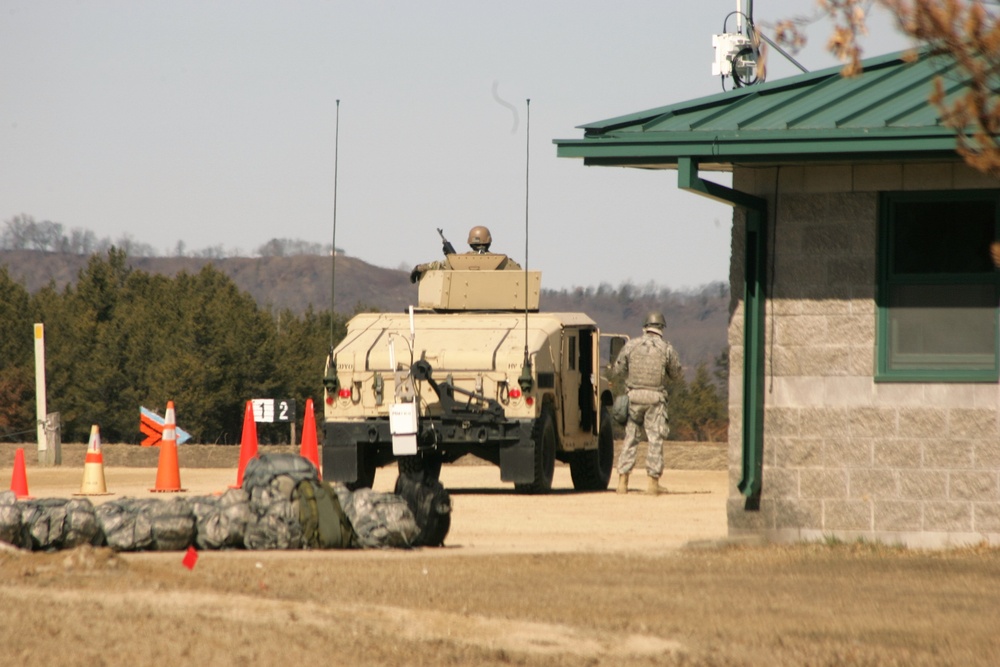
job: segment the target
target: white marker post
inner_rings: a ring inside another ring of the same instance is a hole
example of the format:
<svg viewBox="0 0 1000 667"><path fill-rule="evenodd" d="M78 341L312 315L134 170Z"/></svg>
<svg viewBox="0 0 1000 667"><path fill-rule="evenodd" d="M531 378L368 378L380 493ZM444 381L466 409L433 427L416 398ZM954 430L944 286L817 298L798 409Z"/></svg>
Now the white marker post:
<svg viewBox="0 0 1000 667"><path fill-rule="evenodd" d="M38 462L46 465L48 457L48 445L45 426L46 422L46 386L44 340L44 325L40 323L34 323L36 393L36 415Z"/></svg>

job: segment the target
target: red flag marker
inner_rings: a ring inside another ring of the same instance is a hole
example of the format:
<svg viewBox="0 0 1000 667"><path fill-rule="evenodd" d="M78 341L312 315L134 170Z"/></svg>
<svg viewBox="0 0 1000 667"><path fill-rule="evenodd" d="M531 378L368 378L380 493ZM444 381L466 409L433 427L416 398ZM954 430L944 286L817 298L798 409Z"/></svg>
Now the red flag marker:
<svg viewBox="0 0 1000 667"><path fill-rule="evenodd" d="M183 566L190 570L193 570L198 559L198 553L194 546L189 546L182 561Z"/></svg>

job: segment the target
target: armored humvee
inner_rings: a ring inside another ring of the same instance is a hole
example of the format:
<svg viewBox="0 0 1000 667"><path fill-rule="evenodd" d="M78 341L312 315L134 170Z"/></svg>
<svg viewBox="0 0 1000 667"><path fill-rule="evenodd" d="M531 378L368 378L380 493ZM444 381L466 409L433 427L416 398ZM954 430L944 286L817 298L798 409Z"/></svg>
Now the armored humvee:
<svg viewBox="0 0 1000 667"><path fill-rule="evenodd" d="M452 269L426 271L418 285L418 306L403 313L363 313L349 320L346 336L327 358L324 381L325 431L322 457L324 478L358 488L372 485L377 468L398 460L400 472L419 471L436 479L443 465L470 453L500 467L501 481L512 482L518 492L541 493L551 490L555 461L568 462L575 490L607 489L614 461L613 427L609 412L612 401L611 390L600 372L600 333L593 319L582 313L539 313L540 271L491 270L494 259L505 255L447 255Z"/></svg>

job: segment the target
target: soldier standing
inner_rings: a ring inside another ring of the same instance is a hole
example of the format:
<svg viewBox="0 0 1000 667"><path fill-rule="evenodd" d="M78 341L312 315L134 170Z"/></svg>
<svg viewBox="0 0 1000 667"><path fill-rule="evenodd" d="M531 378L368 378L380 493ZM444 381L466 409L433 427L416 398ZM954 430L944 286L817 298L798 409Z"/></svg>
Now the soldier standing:
<svg viewBox="0 0 1000 667"><path fill-rule="evenodd" d="M666 388L668 381L680 377L681 369L677 354L669 342L663 339L665 319L662 313L653 311L646 316L641 337L630 339L621 350L613 368L616 375L624 374L629 402L628 417L624 445L618 461L619 481L617 490L619 494L627 494L629 475L635 464L640 434L644 429L648 442L646 461L649 494L656 495L660 492L659 479L664 468L662 449L663 441L669 433L667 410L668 393Z"/></svg>

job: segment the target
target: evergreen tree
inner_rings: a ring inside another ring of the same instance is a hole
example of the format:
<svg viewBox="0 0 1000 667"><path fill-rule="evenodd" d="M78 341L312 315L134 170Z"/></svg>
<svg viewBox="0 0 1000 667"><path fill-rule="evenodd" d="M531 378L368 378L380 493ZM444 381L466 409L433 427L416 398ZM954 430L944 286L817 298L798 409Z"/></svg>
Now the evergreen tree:
<svg viewBox="0 0 1000 667"><path fill-rule="evenodd" d="M318 405L321 400L323 391L322 382L325 361L330 345L330 311L316 313L310 306L300 318L286 310L277 314L276 319L277 338L276 345L278 364L278 377L287 397L294 398L303 407L305 399L312 397ZM334 340L340 341L346 332L346 316L336 315L334 321Z"/></svg>
<svg viewBox="0 0 1000 667"><path fill-rule="evenodd" d="M273 397L278 387L274 324L248 294L239 291L229 278L209 265L194 276L182 273L176 277L173 292L165 306L176 326L162 339L163 351L150 366L151 400L160 405L173 400L192 427L197 427L197 439L202 442L234 443L239 441L242 427L243 407L249 398Z"/></svg>
<svg viewBox="0 0 1000 667"><path fill-rule="evenodd" d="M717 441L723 437L728 424L726 403L722 398L717 386L712 380L706 362L701 362L696 366L694 379L688 383L682 378L676 382L671 391L669 408L671 427L671 439L706 441Z"/></svg>
<svg viewBox="0 0 1000 667"><path fill-rule="evenodd" d="M36 299L36 310L46 327L49 402L51 410L61 412L63 439L69 442L87 441L91 424L97 424L112 437L119 435L118 426L110 421L121 407L120 395L126 384L118 347L120 334L116 311L124 283L130 272L124 252L111 248L106 260L94 254L80 275L75 287L68 287L60 298L53 289L43 290Z"/></svg>
<svg viewBox="0 0 1000 667"><path fill-rule="evenodd" d="M21 438L26 433L34 433L34 407L33 324L29 307L30 299L26 289L11 278L5 267L0 267L0 435L19 433Z"/></svg>

